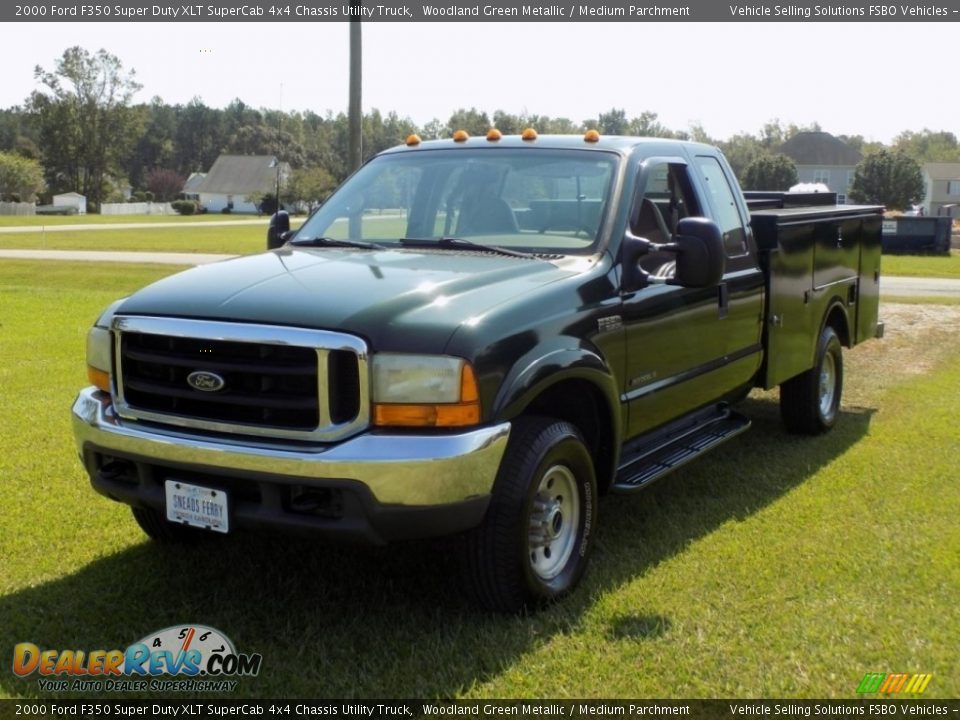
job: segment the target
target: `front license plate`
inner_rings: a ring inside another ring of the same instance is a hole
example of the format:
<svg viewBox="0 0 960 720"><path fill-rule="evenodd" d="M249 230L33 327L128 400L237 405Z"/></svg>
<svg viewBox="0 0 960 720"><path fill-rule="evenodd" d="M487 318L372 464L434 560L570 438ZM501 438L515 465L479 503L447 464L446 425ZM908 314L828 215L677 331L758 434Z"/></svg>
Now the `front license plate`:
<svg viewBox="0 0 960 720"><path fill-rule="evenodd" d="M228 499L225 491L185 483L181 481L168 479L165 483L166 505L166 516L168 521L184 524L226 534L229 530L228 509Z"/></svg>

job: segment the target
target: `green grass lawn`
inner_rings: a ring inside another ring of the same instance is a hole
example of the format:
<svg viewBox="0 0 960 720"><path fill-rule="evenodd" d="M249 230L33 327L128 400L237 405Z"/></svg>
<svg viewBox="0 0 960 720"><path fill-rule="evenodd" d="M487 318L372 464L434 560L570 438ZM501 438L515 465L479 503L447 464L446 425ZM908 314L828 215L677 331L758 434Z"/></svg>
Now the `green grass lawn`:
<svg viewBox="0 0 960 720"><path fill-rule="evenodd" d="M267 216L259 218L252 214L237 214L208 213L191 216L181 215L100 215L96 214L74 215L0 216L0 227L31 226L82 225L136 223L154 224L159 223L223 222L259 220L265 224L268 220Z"/></svg>
<svg viewBox="0 0 960 720"><path fill-rule="evenodd" d="M923 296L888 296L884 295L884 301L913 305L960 305L960 296L939 295Z"/></svg>
<svg viewBox="0 0 960 720"><path fill-rule="evenodd" d="M952 250L950 256L932 255L921 255L917 256L905 255L884 254L881 263L882 273L886 275L899 276L942 278L960 278L960 250Z"/></svg>
<svg viewBox="0 0 960 720"><path fill-rule="evenodd" d="M0 233L0 249L95 250L186 252L209 253L249 254L266 250L266 223L259 225L224 226L169 228L164 227L128 229L61 231L46 233Z"/></svg>
<svg viewBox="0 0 960 720"><path fill-rule="evenodd" d="M641 495L603 499L592 566L578 592L536 616L494 616L473 610L457 589L452 543L410 543L384 549L325 546L309 538L230 536L192 548L163 548L147 542L125 508L93 493L76 458L68 411L76 390L86 384L83 359L86 328L109 301L173 270L169 268L0 262L0 474L0 650L25 641L55 649L119 649L155 630L182 623L201 623L221 629L243 651L263 654L261 675L241 680L235 697L424 697L433 698L852 697L865 672L931 672L927 697L960 696L956 664L960 635L960 524L960 484L956 483L960 337L950 325L913 334L888 325L888 337L845 353L847 389L838 427L820 439L786 436L779 422L775 393L757 393L744 406L755 427L709 457L689 465ZM0 675L0 697L42 697L35 679L16 680L8 666Z"/></svg>
<svg viewBox="0 0 960 720"><path fill-rule="evenodd" d="M169 227L152 227L148 224L136 229L127 228L78 230L57 230L49 232L0 232L0 249L138 251L250 254L265 250L268 221L264 219L258 224ZM401 237L406 229L406 220L385 217L365 226L372 239L383 237ZM331 236L339 238L347 237L346 223L337 221L331 228ZM304 218L293 218L291 224L295 230Z"/></svg>

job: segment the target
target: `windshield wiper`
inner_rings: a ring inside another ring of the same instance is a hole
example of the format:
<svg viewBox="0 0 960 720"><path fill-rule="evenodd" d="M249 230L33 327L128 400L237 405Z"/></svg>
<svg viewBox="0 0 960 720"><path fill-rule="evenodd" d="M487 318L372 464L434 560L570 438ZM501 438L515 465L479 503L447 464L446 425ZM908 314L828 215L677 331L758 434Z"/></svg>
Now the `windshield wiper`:
<svg viewBox="0 0 960 720"><path fill-rule="evenodd" d="M530 258L537 257L532 254L499 246L487 245L457 237L441 237L437 239L417 238L401 238L400 245L408 247L414 247L452 249L470 249L500 254L513 257Z"/></svg>
<svg viewBox="0 0 960 720"><path fill-rule="evenodd" d="M385 249L382 245L368 241L345 239L337 239L326 237L316 237L314 238L299 238L289 241L289 244L297 246L308 246L315 247L319 246L328 247L348 247L366 249Z"/></svg>

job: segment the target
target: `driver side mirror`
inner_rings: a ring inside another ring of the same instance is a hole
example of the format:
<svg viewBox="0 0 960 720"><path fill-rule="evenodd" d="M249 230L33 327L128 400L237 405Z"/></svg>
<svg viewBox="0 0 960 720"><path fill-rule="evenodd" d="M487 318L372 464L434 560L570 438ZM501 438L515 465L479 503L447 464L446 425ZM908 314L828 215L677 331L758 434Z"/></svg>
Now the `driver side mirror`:
<svg viewBox="0 0 960 720"><path fill-rule="evenodd" d="M290 236L290 222L289 213L283 210L279 210L271 216L269 223L267 235L267 249L271 250L282 246Z"/></svg>
<svg viewBox="0 0 960 720"><path fill-rule="evenodd" d="M670 243L658 244L627 231L622 246L622 256L623 287L625 291L633 291L651 284L663 284L694 288L705 288L720 285L725 271L725 257L722 235L716 223L709 218L692 217L680 220ZM669 278L653 277L640 266L640 258L652 252L668 252L676 255L674 276Z"/></svg>
<svg viewBox="0 0 960 720"><path fill-rule="evenodd" d="M677 254L675 278L667 281L667 284L698 288L714 287L721 283L725 270L725 256L721 231L713 220L701 217L692 217L680 220L677 225L677 231L671 244L675 245Z"/></svg>

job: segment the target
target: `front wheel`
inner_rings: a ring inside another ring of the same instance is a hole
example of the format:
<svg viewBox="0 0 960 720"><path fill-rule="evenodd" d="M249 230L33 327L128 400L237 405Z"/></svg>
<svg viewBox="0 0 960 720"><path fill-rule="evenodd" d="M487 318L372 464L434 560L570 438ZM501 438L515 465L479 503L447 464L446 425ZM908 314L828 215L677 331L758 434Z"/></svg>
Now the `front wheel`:
<svg viewBox="0 0 960 720"><path fill-rule="evenodd" d="M834 425L839 411L843 382L843 363L841 342L834 328L825 326L819 339L814 367L781 384L780 397L781 416L788 431L793 433L815 435L827 431Z"/></svg>
<svg viewBox="0 0 960 720"><path fill-rule="evenodd" d="M567 422L546 418L521 418L514 423L509 444L494 486L493 495L484 522L467 535L464 566L466 587L481 605L494 610L512 612L542 606L570 592L578 583L586 567L592 544L592 532L596 522L597 492L593 461L577 429Z"/></svg>

